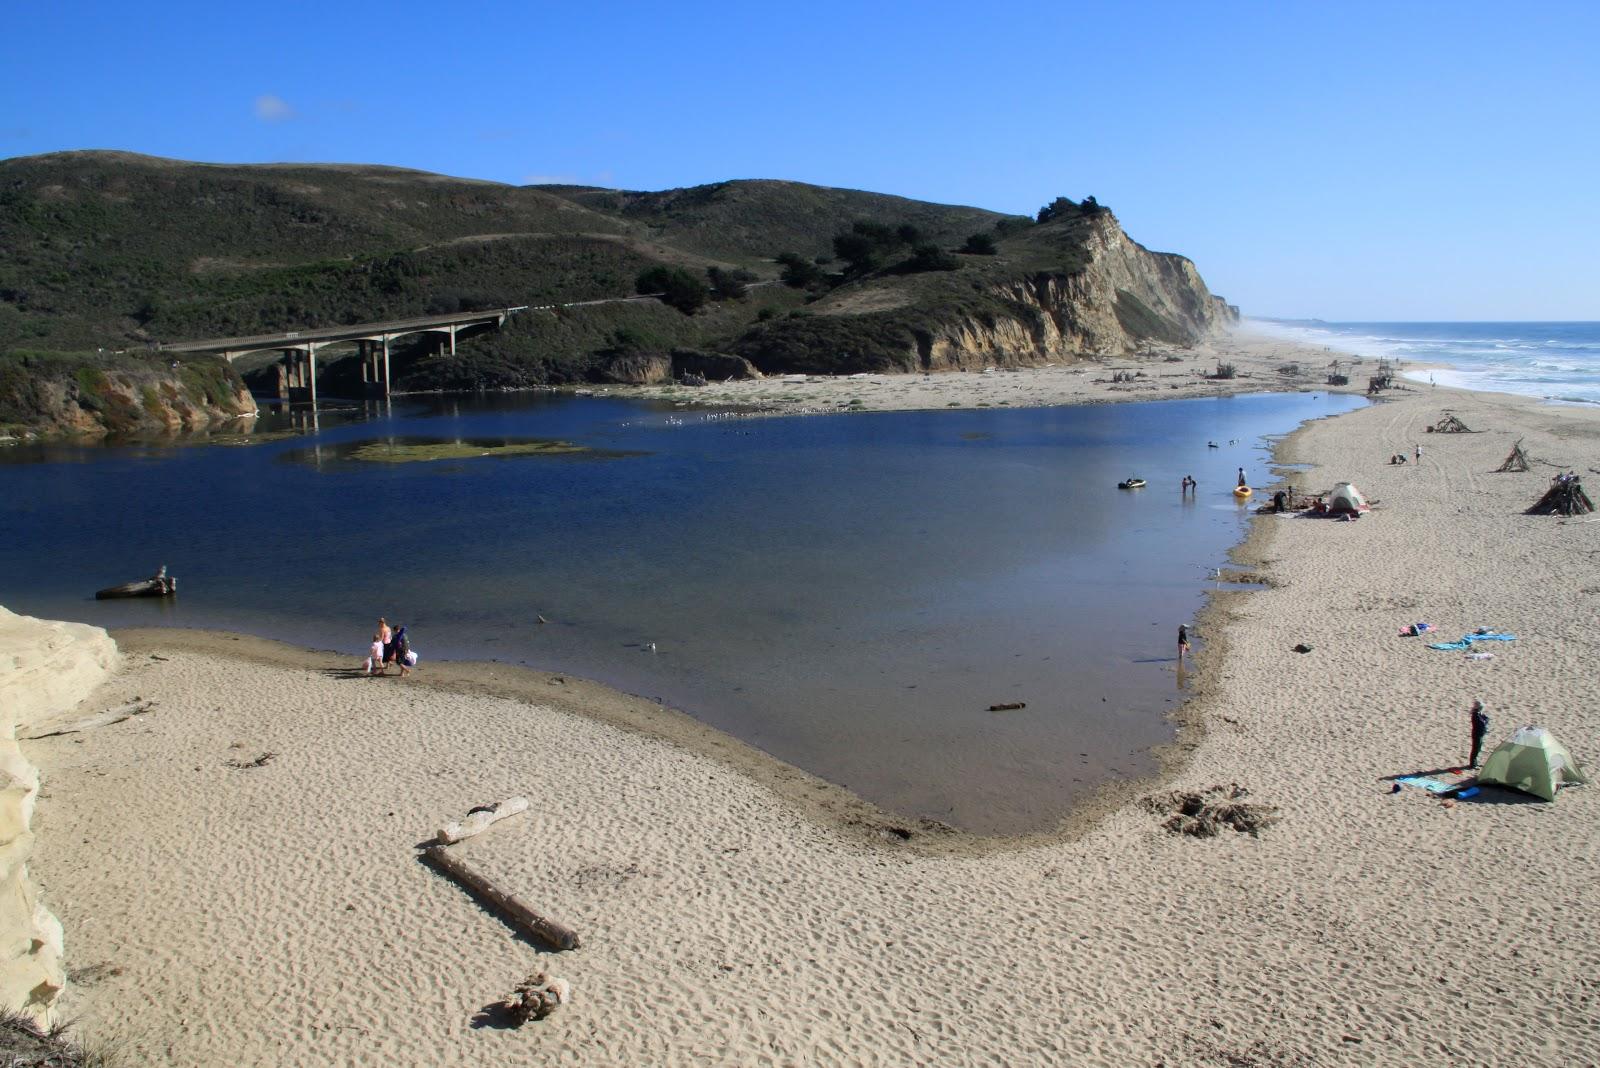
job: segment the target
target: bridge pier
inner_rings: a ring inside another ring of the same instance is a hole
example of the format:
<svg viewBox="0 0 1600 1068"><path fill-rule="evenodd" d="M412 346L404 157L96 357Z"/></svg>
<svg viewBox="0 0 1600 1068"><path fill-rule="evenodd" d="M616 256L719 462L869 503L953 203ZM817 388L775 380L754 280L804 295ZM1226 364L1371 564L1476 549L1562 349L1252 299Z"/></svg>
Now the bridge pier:
<svg viewBox="0 0 1600 1068"><path fill-rule="evenodd" d="M362 376L363 391L366 396L382 395L386 400L391 394L390 368L388 338L385 336L379 339L360 339L356 341Z"/></svg>
<svg viewBox="0 0 1600 1068"><path fill-rule="evenodd" d="M279 397L293 404L308 403L314 406L317 402L315 348L305 349L284 349L284 363L279 365L278 382Z"/></svg>

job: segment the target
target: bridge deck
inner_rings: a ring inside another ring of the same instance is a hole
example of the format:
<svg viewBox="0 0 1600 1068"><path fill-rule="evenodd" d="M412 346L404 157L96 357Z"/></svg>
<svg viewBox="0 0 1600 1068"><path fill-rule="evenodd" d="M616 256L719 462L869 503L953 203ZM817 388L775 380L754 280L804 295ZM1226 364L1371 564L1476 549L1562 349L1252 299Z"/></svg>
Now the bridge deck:
<svg viewBox="0 0 1600 1068"><path fill-rule="evenodd" d="M524 307L512 307L501 309L302 330L273 334L167 343L161 345L161 351L176 353L241 353L264 350L302 348L312 344L320 346L345 341L378 340L431 330L488 324L502 325L507 317Z"/></svg>

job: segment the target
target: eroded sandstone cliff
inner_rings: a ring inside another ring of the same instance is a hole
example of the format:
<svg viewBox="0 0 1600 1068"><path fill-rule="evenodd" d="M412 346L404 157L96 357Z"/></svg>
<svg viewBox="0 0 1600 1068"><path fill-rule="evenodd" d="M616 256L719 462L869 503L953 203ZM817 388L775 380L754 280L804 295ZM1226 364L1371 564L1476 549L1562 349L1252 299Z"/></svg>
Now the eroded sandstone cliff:
<svg viewBox="0 0 1600 1068"><path fill-rule="evenodd" d="M1003 281L990 291L1018 309L1019 315L986 317L961 316L932 324L918 341L917 364L924 370L939 370L1018 365L1129 352L1145 341L1184 345L1197 341L1238 319L1238 311L1210 293L1193 262L1179 255L1152 252L1130 239L1109 212L1091 222L1085 243L1089 264L1070 276L1047 271Z"/></svg>
<svg viewBox="0 0 1600 1068"><path fill-rule="evenodd" d="M65 985L62 924L39 902L26 870L34 842L31 823L39 786L39 772L26 760L16 740L18 730L77 705L117 667L119 656L114 642L103 629L80 624L40 620L15 614L0 606L0 1008L28 1014L43 1027L53 1024L55 1000Z"/></svg>

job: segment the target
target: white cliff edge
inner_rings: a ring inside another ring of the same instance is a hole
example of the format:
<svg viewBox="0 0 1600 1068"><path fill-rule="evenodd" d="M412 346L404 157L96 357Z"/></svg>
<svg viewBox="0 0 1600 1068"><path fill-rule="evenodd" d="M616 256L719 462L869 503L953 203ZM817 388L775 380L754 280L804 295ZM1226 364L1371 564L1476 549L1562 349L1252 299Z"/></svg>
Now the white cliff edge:
<svg viewBox="0 0 1600 1068"><path fill-rule="evenodd" d="M19 729L74 708L115 670L120 658L114 642L104 629L73 623L41 620L15 614L0 606L0 1006L27 1014L45 1028L55 1023L55 1002L65 984L62 924L42 905L28 880L26 864L35 840L30 826L39 786L39 771L24 758L15 739Z"/></svg>

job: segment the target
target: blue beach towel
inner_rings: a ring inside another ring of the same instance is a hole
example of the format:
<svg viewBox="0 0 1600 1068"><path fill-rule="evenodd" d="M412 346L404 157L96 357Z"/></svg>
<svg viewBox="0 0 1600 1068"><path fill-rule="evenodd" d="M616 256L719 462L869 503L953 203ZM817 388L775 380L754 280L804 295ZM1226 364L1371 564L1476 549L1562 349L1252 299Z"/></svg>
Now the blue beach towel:
<svg viewBox="0 0 1600 1068"><path fill-rule="evenodd" d="M1516 636L1512 634L1485 631L1463 635L1459 641L1449 642L1429 643L1428 648L1432 649L1450 651L1466 651L1474 642L1483 641L1509 641L1516 640Z"/></svg>
<svg viewBox="0 0 1600 1068"><path fill-rule="evenodd" d="M1394 781L1403 784L1421 788L1431 793L1440 794L1451 792L1459 788L1461 784L1457 782L1449 782L1423 775L1398 776Z"/></svg>

